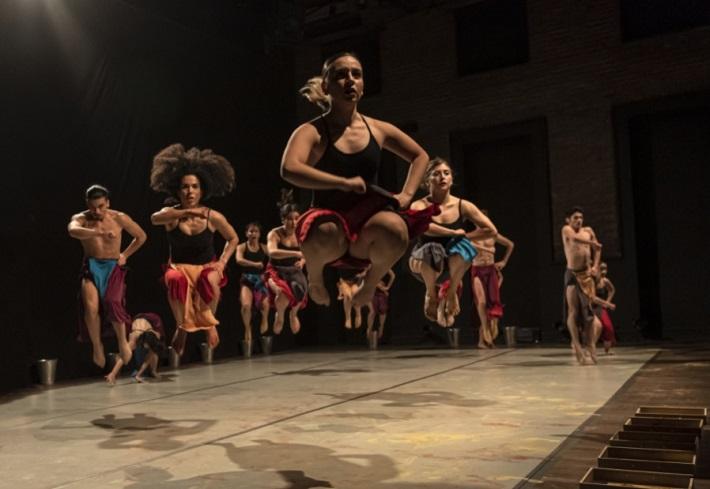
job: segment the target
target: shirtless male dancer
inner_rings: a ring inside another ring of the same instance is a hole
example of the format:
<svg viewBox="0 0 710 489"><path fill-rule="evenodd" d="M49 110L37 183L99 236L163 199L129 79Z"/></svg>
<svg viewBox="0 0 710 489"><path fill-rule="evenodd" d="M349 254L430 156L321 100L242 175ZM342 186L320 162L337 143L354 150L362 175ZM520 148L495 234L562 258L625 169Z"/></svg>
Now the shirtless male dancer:
<svg viewBox="0 0 710 489"><path fill-rule="evenodd" d="M83 341L90 340L93 347L93 362L102 369L105 365L105 356L102 341L102 318L104 324L110 322L114 328L122 361L127 364L130 360L132 353L127 341L126 326L132 320L125 308L125 266L128 258L146 242L146 235L142 228L126 214L110 208L109 192L104 186L93 185L86 190L87 210L74 215L68 225L69 236L81 241L84 252L84 257L81 272L79 339ZM121 240L123 230L134 238L121 253Z"/></svg>
<svg viewBox="0 0 710 489"><path fill-rule="evenodd" d="M596 364L596 343L601 330L601 324L599 319L595 314L594 305L599 302L595 293L595 277L598 273L602 246L598 241L592 228L583 226L583 210L579 207L572 207L566 219L566 224L562 227L561 234L566 260L566 268L564 276L564 292L563 313L571 338L572 347L579 363L583 365L585 361L585 352L589 355L591 361ZM580 341L580 332L582 332L582 339L584 347Z"/></svg>
<svg viewBox="0 0 710 489"><path fill-rule="evenodd" d="M503 235L498 234L493 238L471 241L478 252L475 257L471 269L471 282L474 301L480 322L478 348L492 348L499 331L498 324L503 314L503 306L500 300L500 289L503 280L502 271L507 264L514 248L514 243ZM505 249L505 253L501 261L495 261L495 244L501 244ZM482 209L483 214L488 216L487 211Z"/></svg>

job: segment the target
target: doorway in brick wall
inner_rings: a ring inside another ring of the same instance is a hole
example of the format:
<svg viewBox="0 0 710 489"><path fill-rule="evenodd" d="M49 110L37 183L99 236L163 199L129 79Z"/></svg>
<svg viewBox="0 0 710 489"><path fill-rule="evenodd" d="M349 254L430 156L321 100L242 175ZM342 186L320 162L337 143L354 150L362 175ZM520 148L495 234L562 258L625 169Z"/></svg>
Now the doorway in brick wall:
<svg viewBox="0 0 710 489"><path fill-rule="evenodd" d="M487 209L499 232L515 243L515 251L504 273L504 284L501 291L505 312L502 324L529 327L544 327L550 320L542 317L541 295L545 289L541 275L541 267L548 267L552 260L547 145L547 127L545 119L535 119L518 123L459 131L451 134L451 154L456 186L452 193L470 200L480 208ZM470 283L465 293L470 294Z"/></svg>
<svg viewBox="0 0 710 489"><path fill-rule="evenodd" d="M704 265L707 253L710 194L706 188L710 175L710 95L659 100L615 109L615 117L621 181L630 193L629 204L632 208L633 230L639 288L640 324L648 337L689 337L695 332L704 330L710 314L707 292L710 287L710 269Z"/></svg>

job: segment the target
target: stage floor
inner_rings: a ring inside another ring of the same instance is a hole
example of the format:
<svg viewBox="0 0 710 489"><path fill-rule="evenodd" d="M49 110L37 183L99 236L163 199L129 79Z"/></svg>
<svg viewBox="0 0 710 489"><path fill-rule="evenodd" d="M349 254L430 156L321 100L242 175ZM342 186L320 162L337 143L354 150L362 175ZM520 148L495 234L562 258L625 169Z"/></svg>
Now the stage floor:
<svg viewBox="0 0 710 489"><path fill-rule="evenodd" d="M26 391L0 403L0 488L92 488L125 487L136 489L240 488L301 489L324 487L383 489L435 489L512 488L521 482L565 439L600 409L658 350L652 347L618 348L613 356L601 355L597 366L578 367L568 348L497 349L492 351L435 349L382 349L378 351L295 352L162 372L162 381L137 384L124 377L113 388L99 381Z"/></svg>

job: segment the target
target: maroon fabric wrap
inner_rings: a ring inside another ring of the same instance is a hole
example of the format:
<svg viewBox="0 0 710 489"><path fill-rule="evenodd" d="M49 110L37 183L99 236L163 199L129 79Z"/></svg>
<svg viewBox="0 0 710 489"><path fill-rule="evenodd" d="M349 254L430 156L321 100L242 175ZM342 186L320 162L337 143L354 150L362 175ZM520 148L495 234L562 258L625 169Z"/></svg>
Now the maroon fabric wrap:
<svg viewBox="0 0 710 489"><path fill-rule="evenodd" d="M116 335L112 326L113 323L123 323L127 325L131 323L131 318L126 309L125 298L126 289L125 280L127 272L127 268L116 265L110 275L108 281L106 290L103 299L99 298L99 314L101 321L101 337L108 337ZM86 342L90 341L88 330L85 321L85 309L83 300L80 289L78 296L78 307L79 311L78 324L78 332L77 339L81 342ZM96 285L88 266L88 262L84 262L80 271L80 282L85 279Z"/></svg>
<svg viewBox="0 0 710 489"><path fill-rule="evenodd" d="M296 235L300 245L306 240L313 226L325 222L335 222L340 224L348 241L353 242L357 240L360 232L369 219L379 212L389 210L394 212L404 220L407 227L410 240L427 231L433 216L440 214L440 209L438 205L434 204L422 210L416 211L410 209L405 211L397 211L391 210L399 204L392 194L373 186L369 186L366 193L352 205L345 209L334 209L312 208L301 215L296 226ZM352 257L347 254L342 257L328 264L337 268L346 268L365 269L369 264L369 260Z"/></svg>
<svg viewBox="0 0 710 489"><path fill-rule="evenodd" d="M503 306L500 301L498 273L494 265L478 266L471 266L471 272L472 289L474 301L477 299L476 296L475 287L473 286L474 278L478 277L481 282L485 295L487 314L489 319L498 318L503 317Z"/></svg>
<svg viewBox="0 0 710 489"><path fill-rule="evenodd" d="M140 313L135 316L132 320L139 319L144 319L148 321L151 325L152 329L157 332L160 336L161 341L165 339L165 332L162 320L158 314L148 312L146 313ZM126 329L128 329L127 333L132 332L132 322L130 327Z"/></svg>
<svg viewBox="0 0 710 489"><path fill-rule="evenodd" d="M602 327L601 336L601 340L605 342L609 342L613 345L617 344L616 343L616 339L614 327L609 314L606 308L604 308L601 313L601 317L600 319Z"/></svg>
<svg viewBox="0 0 710 489"><path fill-rule="evenodd" d="M289 307L293 308L299 305L301 309L307 305L308 299L308 293L305 291L303 298L299 301L290 286L288 282L281 277L276 269L269 263L266 268L264 275L264 281L267 285L270 304L271 306L275 306L275 294L270 286L268 284L270 278L276 285L286 296L289 300Z"/></svg>
<svg viewBox="0 0 710 489"><path fill-rule="evenodd" d="M385 315L388 311L388 294L383 291L379 289L376 289L372 302L372 304L374 311L377 315Z"/></svg>

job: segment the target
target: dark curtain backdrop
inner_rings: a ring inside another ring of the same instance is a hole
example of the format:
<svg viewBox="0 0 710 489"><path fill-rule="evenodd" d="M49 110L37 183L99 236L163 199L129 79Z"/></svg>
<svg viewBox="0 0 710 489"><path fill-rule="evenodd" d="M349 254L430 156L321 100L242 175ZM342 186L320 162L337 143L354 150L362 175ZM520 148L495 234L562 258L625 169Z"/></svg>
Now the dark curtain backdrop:
<svg viewBox="0 0 710 489"><path fill-rule="evenodd" d="M237 177L237 188L230 196L212 201L210 205L224 212L243 238L243 225L256 218L268 228L279 224L275 203L282 183L277 173L281 152L295 123L296 85L289 50L278 42L278 2L157 1L141 0L6 0L0 6L2 127L3 198L2 255L5 265L2 296L6 313L0 330L4 354L0 355L0 391L31 384L31 367L38 357L59 357L58 380L95 374L90 361L89 346L75 343L78 270L82 255L80 244L69 237L65 229L71 215L84 209L83 190L92 183L101 183L112 189L111 206L129 214L148 232L148 244L129 260L128 301L130 312L157 311L166 318L171 333L173 326L159 280L167 249L163 229L150 226L149 215L161 206L163 198L148 188L152 155L170 143L212 148L232 161ZM231 279L220 310L222 343L217 356L234 356L243 329L238 318L236 271L232 261ZM187 360L195 357L197 339L192 339ZM278 343L284 348L294 344L288 334Z"/></svg>

